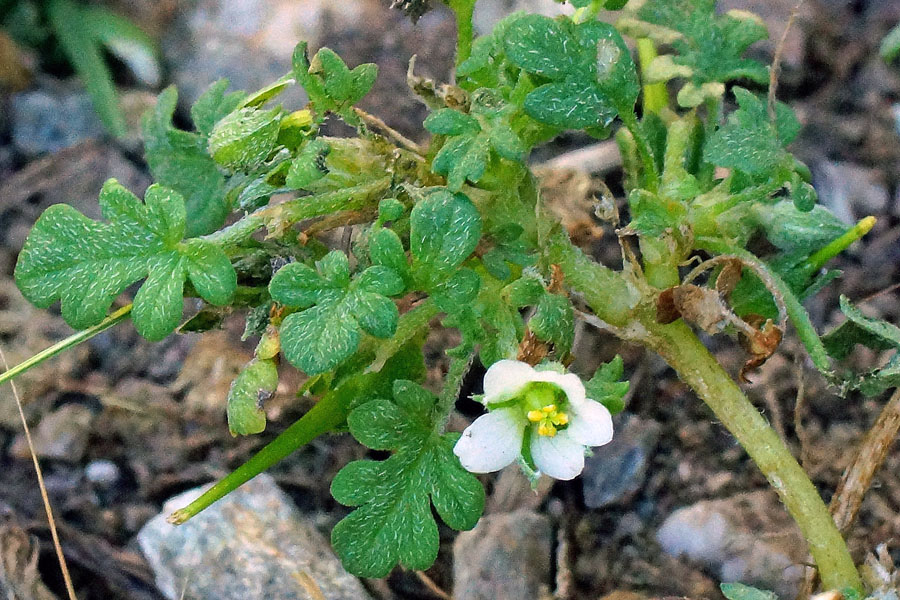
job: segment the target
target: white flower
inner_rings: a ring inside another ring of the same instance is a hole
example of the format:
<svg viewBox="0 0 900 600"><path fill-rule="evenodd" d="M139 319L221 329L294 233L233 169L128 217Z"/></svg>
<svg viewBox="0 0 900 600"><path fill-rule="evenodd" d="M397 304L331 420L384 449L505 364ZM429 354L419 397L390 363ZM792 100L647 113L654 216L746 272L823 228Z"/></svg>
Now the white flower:
<svg viewBox="0 0 900 600"><path fill-rule="evenodd" d="M501 360L491 366L485 375L483 402L490 412L475 420L463 433L453 450L464 468L471 472L482 473L497 471L510 464L523 454L541 472L556 479L569 480L580 474L584 467L585 447L602 446L611 441L613 434L611 414L605 406L587 397L584 385L576 374L537 370L526 363L513 360Z"/></svg>

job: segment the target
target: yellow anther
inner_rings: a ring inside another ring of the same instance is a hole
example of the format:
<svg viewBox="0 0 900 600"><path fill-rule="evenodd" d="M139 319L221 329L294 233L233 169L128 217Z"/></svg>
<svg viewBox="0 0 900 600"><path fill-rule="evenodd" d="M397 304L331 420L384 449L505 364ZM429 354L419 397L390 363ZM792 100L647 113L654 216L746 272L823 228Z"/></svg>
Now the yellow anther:
<svg viewBox="0 0 900 600"><path fill-rule="evenodd" d="M550 421L555 425L565 425L569 422L568 414L560 412L550 417Z"/></svg>
<svg viewBox="0 0 900 600"><path fill-rule="evenodd" d="M538 428L538 434L542 436L553 437L557 434L557 429L550 423L546 421L542 421Z"/></svg>
<svg viewBox="0 0 900 600"><path fill-rule="evenodd" d="M544 413L548 415L556 411L558 407L554 404L550 404L545 406L540 410Z"/></svg>
<svg viewBox="0 0 900 600"><path fill-rule="evenodd" d="M532 410L527 413L527 418L532 422L536 423L541 421L544 417L543 412L539 410Z"/></svg>

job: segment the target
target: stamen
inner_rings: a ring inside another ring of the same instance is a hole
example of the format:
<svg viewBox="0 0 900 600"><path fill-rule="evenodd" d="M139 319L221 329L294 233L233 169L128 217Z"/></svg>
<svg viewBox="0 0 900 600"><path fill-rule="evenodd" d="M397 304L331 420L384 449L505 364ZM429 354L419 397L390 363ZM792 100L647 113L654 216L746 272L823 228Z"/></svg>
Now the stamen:
<svg viewBox="0 0 900 600"><path fill-rule="evenodd" d="M544 413L548 415L556 411L558 407L554 404L550 404L545 406L540 410Z"/></svg>
<svg viewBox="0 0 900 600"><path fill-rule="evenodd" d="M538 428L538 434L542 436L553 437L557 434L557 429L550 423L546 421L542 421Z"/></svg>
<svg viewBox="0 0 900 600"><path fill-rule="evenodd" d="M540 410L532 410L527 413L527 417L530 421L535 423L540 422L544 417L544 413Z"/></svg>

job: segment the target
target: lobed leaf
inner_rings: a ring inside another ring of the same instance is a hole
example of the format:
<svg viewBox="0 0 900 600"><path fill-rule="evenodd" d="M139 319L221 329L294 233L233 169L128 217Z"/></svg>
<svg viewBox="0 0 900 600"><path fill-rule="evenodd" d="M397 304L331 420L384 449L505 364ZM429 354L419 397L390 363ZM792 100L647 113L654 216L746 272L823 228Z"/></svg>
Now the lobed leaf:
<svg viewBox="0 0 900 600"><path fill-rule="evenodd" d="M139 333L148 339L159 340L175 330L182 315L183 283L188 278L201 297L211 303L220 305L229 303L236 289L236 274L228 258L219 247L200 239L182 241L186 228L186 213L183 197L175 191L156 185L148 188L144 203L114 180L109 180L100 192L99 202L107 223L90 220L67 205L55 205L46 210L37 221L20 254L15 272L16 282L25 297L43 309L60 300L63 318L73 327L82 329L95 325L104 319L113 301L135 281L147 278L134 300L133 320Z"/></svg>
<svg viewBox="0 0 900 600"><path fill-rule="evenodd" d="M483 511L484 491L477 478L463 469L452 450L459 434L440 434L437 429L441 416L435 414L436 397L413 382L400 380L394 383L393 400L376 399L359 406L348 416L348 424L354 437L369 448L393 451L392 455L385 461L355 461L345 466L332 481L332 494L339 503L358 508L334 527L331 542L347 570L359 576L384 577L399 563L410 569L428 569L437 557L439 538L432 506L447 524L457 529L471 529Z"/></svg>

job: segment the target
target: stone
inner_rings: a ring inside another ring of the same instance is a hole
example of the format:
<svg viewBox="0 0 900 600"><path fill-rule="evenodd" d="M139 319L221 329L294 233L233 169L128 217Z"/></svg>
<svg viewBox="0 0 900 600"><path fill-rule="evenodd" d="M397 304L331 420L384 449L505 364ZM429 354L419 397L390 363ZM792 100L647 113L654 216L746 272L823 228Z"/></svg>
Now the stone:
<svg viewBox="0 0 900 600"><path fill-rule="evenodd" d="M549 518L532 511L521 510L513 512L488 515L482 518L474 529L459 534L454 544L454 579L453 596L455 600L535 600L549 596L553 536Z"/></svg>
<svg viewBox="0 0 900 600"><path fill-rule="evenodd" d="M887 209L890 198L887 187L876 171L860 165L844 162L823 161L814 166L813 174L820 203L829 208L839 219L849 225L866 216L881 214Z"/></svg>
<svg viewBox="0 0 900 600"><path fill-rule="evenodd" d="M80 404L66 404L42 417L33 433L33 440L36 454L40 457L75 462L80 461L86 450L91 427L95 417L91 409ZM31 457L24 433L15 439L11 451L14 456L21 458Z"/></svg>
<svg viewBox="0 0 900 600"><path fill-rule="evenodd" d="M345 571L333 553L330 544L297 509L269 475L261 474L184 524L176 527L166 522L168 514L196 499L208 486L193 489L172 498L165 503L162 513L150 520L137 534L137 542L155 574L157 585L166 598L173 600L183 597L195 600L249 600L271 598L290 598L300 600L372 600L359 581ZM321 597L315 592L316 585L321 591Z"/></svg>
<svg viewBox="0 0 900 600"><path fill-rule="evenodd" d="M708 568L723 582L738 582L773 591L781 598L795 598L803 578L807 544L778 501L774 492L761 491L719 500L703 501L675 511L663 522L656 536L664 552L674 557L683 556Z"/></svg>
<svg viewBox="0 0 900 600"><path fill-rule="evenodd" d="M100 487L110 487L119 481L121 474L119 467L112 461L104 459L99 459L90 462L85 468L85 477L92 483Z"/></svg>
<svg viewBox="0 0 900 600"><path fill-rule="evenodd" d="M628 502L638 492L645 480L648 462L656 448L662 428L659 423L624 413L615 419L613 440L607 445L593 449L593 456L587 457L582 478L585 505L590 508L601 508L612 504Z"/></svg>
<svg viewBox="0 0 900 600"><path fill-rule="evenodd" d="M10 101L10 110L11 134L13 146L28 158L47 153L52 153L77 144L88 139L104 136L105 131L104 126L95 112L89 96L81 89L69 89L61 84L52 84L41 88L14 94Z"/></svg>
<svg viewBox="0 0 900 600"><path fill-rule="evenodd" d="M326 3L320 0L201 0L186 6L186 12L176 19L162 43L163 54L170 66L183 103L192 104L208 85L220 78L227 76L233 89L254 91L273 82L290 70L292 50L299 41L308 41L312 50L318 46L322 21L327 13L338 12L352 21L359 2ZM297 86L293 86L281 97L287 106L303 103Z"/></svg>

